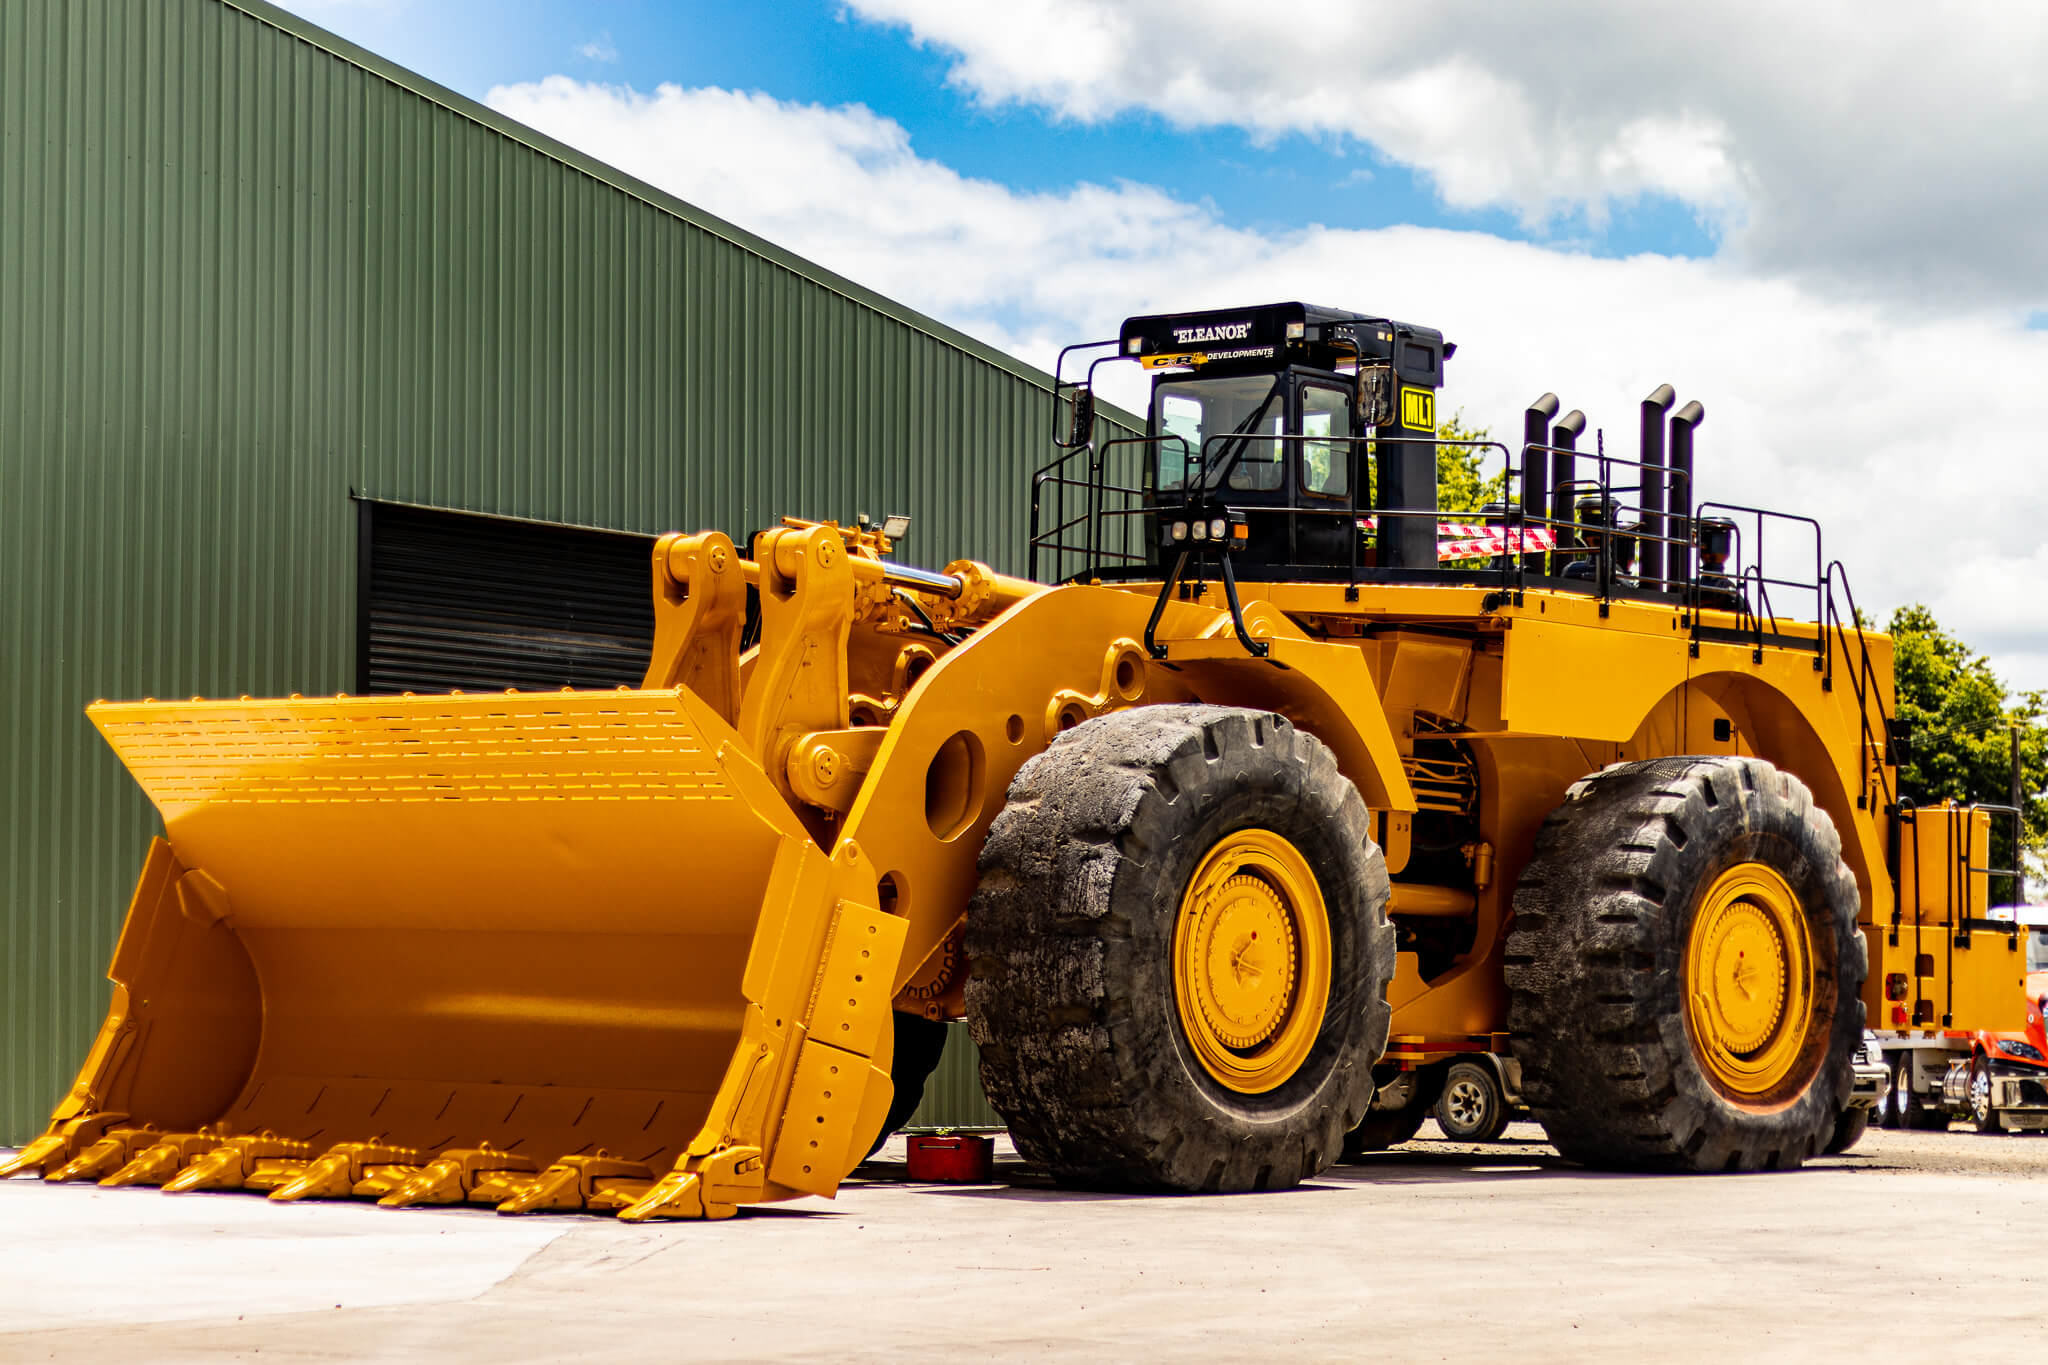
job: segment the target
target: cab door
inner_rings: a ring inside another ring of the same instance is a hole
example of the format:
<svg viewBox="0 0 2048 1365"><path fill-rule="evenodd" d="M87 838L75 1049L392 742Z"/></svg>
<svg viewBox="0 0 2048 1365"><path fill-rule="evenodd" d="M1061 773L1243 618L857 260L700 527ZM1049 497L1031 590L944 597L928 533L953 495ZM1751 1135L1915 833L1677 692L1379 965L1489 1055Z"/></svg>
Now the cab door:
<svg viewBox="0 0 2048 1365"><path fill-rule="evenodd" d="M1291 429L1304 439L1289 443L1293 448L1291 485L1294 492L1293 562L1308 565L1349 565L1351 537L1356 536L1351 498L1353 481L1366 477L1367 463L1349 439L1357 429L1353 395L1349 387L1334 380L1304 377L1298 385ZM1359 487L1358 507L1370 507L1369 480Z"/></svg>

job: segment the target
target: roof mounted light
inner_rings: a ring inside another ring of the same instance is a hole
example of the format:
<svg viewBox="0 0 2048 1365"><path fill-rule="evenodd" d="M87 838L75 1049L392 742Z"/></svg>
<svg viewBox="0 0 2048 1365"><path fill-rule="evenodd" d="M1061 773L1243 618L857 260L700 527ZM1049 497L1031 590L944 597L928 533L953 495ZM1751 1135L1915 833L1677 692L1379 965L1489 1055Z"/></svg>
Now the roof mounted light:
<svg viewBox="0 0 2048 1365"><path fill-rule="evenodd" d="M1126 340L1125 348L1126 354L1135 355L1142 353L1145 344L1144 337L1134 336Z"/></svg>
<svg viewBox="0 0 2048 1365"><path fill-rule="evenodd" d="M1290 321L1285 326L1285 335L1288 340L1302 340L1305 336L1305 321Z"/></svg>

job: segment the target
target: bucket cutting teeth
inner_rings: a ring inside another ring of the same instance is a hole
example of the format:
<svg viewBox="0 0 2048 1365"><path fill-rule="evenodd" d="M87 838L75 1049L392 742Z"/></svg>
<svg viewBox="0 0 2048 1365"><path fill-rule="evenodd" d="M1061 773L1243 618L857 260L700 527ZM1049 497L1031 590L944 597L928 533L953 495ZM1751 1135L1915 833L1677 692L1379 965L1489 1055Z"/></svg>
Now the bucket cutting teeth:
<svg viewBox="0 0 2048 1365"><path fill-rule="evenodd" d="M764 1171L761 1149L750 1146L733 1146L684 1162L647 1190L640 1198L618 1211L620 1221L637 1222L659 1219L694 1219L717 1220L734 1216L740 1203L757 1200Z"/></svg>
<svg viewBox="0 0 2048 1365"><path fill-rule="evenodd" d="M165 1193L180 1193L198 1190L271 1189L291 1180L304 1168L311 1153L311 1143L281 1138L269 1133L229 1139L194 1159L164 1184Z"/></svg>
<svg viewBox="0 0 2048 1365"><path fill-rule="evenodd" d="M118 1169L98 1182L103 1188L139 1185L162 1186L175 1177L191 1162L220 1146L225 1135L216 1131L201 1130L197 1132L161 1134L155 1143L145 1148Z"/></svg>
<svg viewBox="0 0 2048 1365"><path fill-rule="evenodd" d="M416 1205L442 1205L471 1202L495 1204L513 1195L512 1181L530 1178L540 1169L536 1160L487 1147L445 1150L379 1198L380 1206L395 1208Z"/></svg>
<svg viewBox="0 0 2048 1365"><path fill-rule="evenodd" d="M594 1154L565 1156L497 1206L501 1215L546 1211L618 1210L634 1204L654 1186L656 1174L647 1164L617 1159L602 1150Z"/></svg>
<svg viewBox="0 0 2048 1365"><path fill-rule="evenodd" d="M126 1122L130 1116L124 1112L110 1110L63 1118L53 1124L52 1130L31 1141L11 1158L0 1160L0 1180L14 1175L41 1171L47 1180L53 1170L65 1167L79 1153L105 1135L116 1125ZM81 1088L74 1088L74 1095L89 1093Z"/></svg>
<svg viewBox="0 0 2048 1365"><path fill-rule="evenodd" d="M388 1194L406 1180L420 1173L424 1155L419 1150L374 1142L339 1143L305 1166L292 1179L270 1191L268 1198L278 1203L307 1198L330 1199Z"/></svg>
<svg viewBox="0 0 2048 1365"><path fill-rule="evenodd" d="M0 1162L0 1179L17 1174L42 1170L48 1162L63 1159L69 1147L68 1139L54 1134L47 1134L30 1142L12 1157Z"/></svg>
<svg viewBox="0 0 2048 1365"><path fill-rule="evenodd" d="M44 1179L53 1182L99 1180L124 1166L139 1153L163 1138L164 1134L152 1126L112 1130L67 1162L45 1171Z"/></svg>

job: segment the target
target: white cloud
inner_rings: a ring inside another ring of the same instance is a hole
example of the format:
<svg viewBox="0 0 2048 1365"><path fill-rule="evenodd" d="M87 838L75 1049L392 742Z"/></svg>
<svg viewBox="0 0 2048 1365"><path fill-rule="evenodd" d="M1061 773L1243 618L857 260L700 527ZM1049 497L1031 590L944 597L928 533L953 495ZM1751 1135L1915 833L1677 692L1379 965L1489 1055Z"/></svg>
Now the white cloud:
<svg viewBox="0 0 2048 1365"><path fill-rule="evenodd" d="M917 156L903 127L860 107L822 108L722 90L663 87L652 95L558 78L491 91L491 105L810 258L1042 365L1066 342L1110 336L1124 315L1290 298L1379 311L1440 328L1460 345L1443 402L1512 442L1526 401L1548 388L1587 412L1617 454L1633 453L1637 400L1664 380L1709 410L1700 438L1701 496L1810 512L1826 521L1829 555L1846 561L1866 610L1922 599L2025 686L2048 687L2048 619L2035 586L2048 580L2048 482L2038 476L2040 433L2048 429L2048 333L2027 331L1999 310L1954 311L1939 319L1830 295L1789 276L1759 276L1727 262L1664 258L1601 259L1478 233L1405 227L1363 230L1319 226L1273 235L1231 227L1210 211L1142 185L1077 185L1058 193L1024 194ZM1700 145L1681 128L1637 135Z"/></svg>
<svg viewBox="0 0 2048 1365"><path fill-rule="evenodd" d="M590 61L609 64L616 63L619 59L619 53L607 30L577 48L578 54Z"/></svg>
<svg viewBox="0 0 2048 1365"><path fill-rule="evenodd" d="M1611 0L1406 6L1331 5L1322 0L1015 0L997 7L942 0L848 0L853 12L953 54L953 82L990 104L1022 102L1083 122L1141 110L1183 125L1357 139L1428 175L1451 207L1509 207L1534 226L1575 210L1598 222L1611 205L1645 194L1672 195L1723 231L1732 258L1770 272L1795 271L1834 290L1934 304L2024 311L2048 301L2048 262L2040 230L2048 213L2048 6L1988 0L1933 6L1894 0L1722 0L1676 7Z"/></svg>

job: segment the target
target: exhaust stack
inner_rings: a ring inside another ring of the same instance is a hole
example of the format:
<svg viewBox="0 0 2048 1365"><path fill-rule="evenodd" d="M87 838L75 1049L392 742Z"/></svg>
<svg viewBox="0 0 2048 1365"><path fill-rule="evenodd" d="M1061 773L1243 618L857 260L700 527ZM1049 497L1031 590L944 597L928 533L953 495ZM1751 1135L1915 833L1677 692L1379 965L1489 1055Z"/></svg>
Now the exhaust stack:
<svg viewBox="0 0 2048 1365"><path fill-rule="evenodd" d="M1552 464L1549 481L1552 528L1556 536L1555 571L1560 571L1569 553L1566 543L1565 528L1574 522L1576 513L1576 463L1575 454L1576 442L1588 423L1582 410L1575 409L1556 422L1552 430Z"/></svg>
<svg viewBox="0 0 2048 1365"><path fill-rule="evenodd" d="M1544 447L1548 445L1550 421L1557 414L1560 404L1555 393L1545 393L1527 407L1525 412L1523 465L1521 499L1525 528L1534 529L1549 515L1549 459ZM1525 571L1541 574L1544 567L1544 554L1540 551L1523 553L1522 560Z"/></svg>
<svg viewBox="0 0 2048 1365"><path fill-rule="evenodd" d="M1638 475L1641 516L1640 544L1644 547L1640 557L1644 577L1652 583L1662 576L1666 558L1659 538L1664 535L1665 482L1665 416L1675 402L1675 392L1670 384L1662 384L1642 400L1640 407L1639 459L1642 466Z"/></svg>
<svg viewBox="0 0 2048 1365"><path fill-rule="evenodd" d="M1670 417L1669 472L1670 488L1669 515L1670 535L1675 543L1668 545L1666 578L1669 585L1676 587L1691 581L1692 571L1690 513L1693 507L1692 480L1694 461L1694 433L1705 417L1704 406L1696 400L1689 402Z"/></svg>

